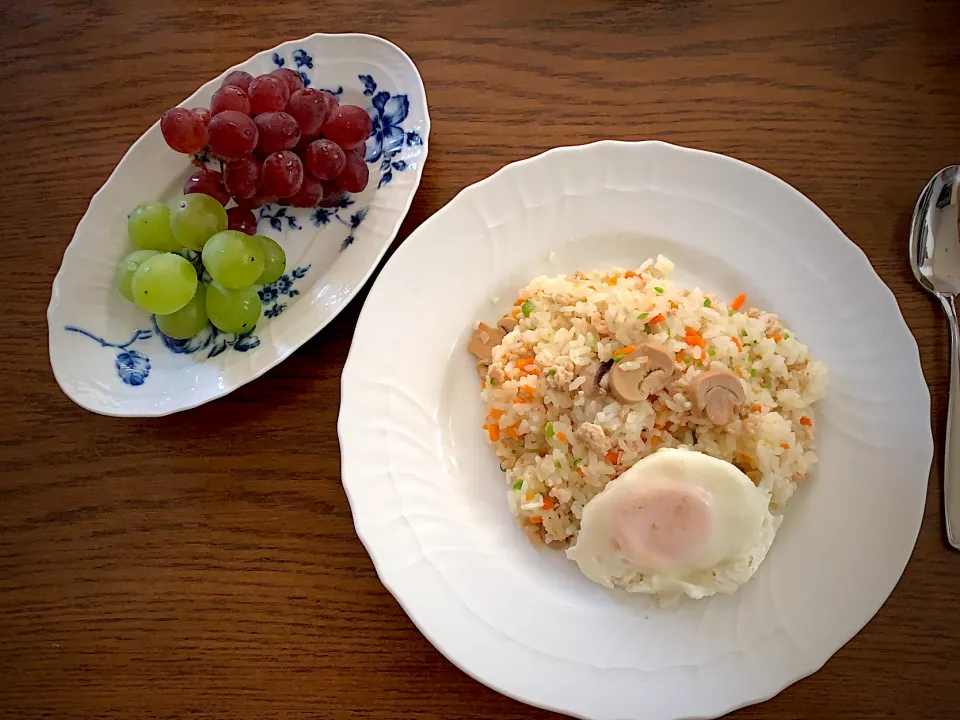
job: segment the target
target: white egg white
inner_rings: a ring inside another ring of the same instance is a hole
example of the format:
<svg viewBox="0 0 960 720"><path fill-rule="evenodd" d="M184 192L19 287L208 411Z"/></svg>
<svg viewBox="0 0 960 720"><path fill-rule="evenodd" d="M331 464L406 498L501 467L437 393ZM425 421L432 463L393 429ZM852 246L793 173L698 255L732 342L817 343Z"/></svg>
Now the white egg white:
<svg viewBox="0 0 960 720"><path fill-rule="evenodd" d="M732 464L692 450L664 449L644 459L610 483L584 507L577 542L566 552L587 578L602 585L667 598L685 594L693 598L731 592L751 578L768 551L781 519L769 512L770 493L755 486L751 480Z"/></svg>

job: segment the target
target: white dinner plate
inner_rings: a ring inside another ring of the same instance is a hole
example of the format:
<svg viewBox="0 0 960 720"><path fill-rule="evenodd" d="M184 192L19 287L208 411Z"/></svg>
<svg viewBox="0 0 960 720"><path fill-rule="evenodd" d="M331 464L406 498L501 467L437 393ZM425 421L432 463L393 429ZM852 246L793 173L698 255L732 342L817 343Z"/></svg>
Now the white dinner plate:
<svg viewBox="0 0 960 720"><path fill-rule="evenodd" d="M225 395L274 367L330 322L362 288L391 243L415 195L427 156L430 124L423 84L414 63L400 48L378 37L358 34L328 35L319 33L263 51L234 68L256 75L283 67L297 70L308 87L327 89L344 103L363 106L371 116L373 131L365 149L371 179L363 192L345 196L336 207L307 210L271 205L257 210L258 232L275 238L286 251L287 270L280 280L259 290L263 313L253 333L241 336L217 331L212 325L190 340L174 340L161 335L150 316L120 296L115 284L115 267L132 249L126 234L126 216L135 206L150 199L168 202L180 196L185 181L193 171L189 158L166 147L157 121L129 150L101 189L95 194L65 253L53 287L48 313L49 351L55 377L66 394L78 404L97 413L120 416L160 416L187 409ZM206 107L229 69L180 104L186 108Z"/></svg>
<svg viewBox="0 0 960 720"><path fill-rule="evenodd" d="M534 705L594 720L665 720L712 717L770 697L815 670L867 623L892 591L911 553L920 526L932 453L928 396L916 346L893 297L861 251L806 197L770 174L728 157L654 142L605 142L556 150L510 165L460 194L407 238L377 280L362 312L343 376L340 427L343 478L358 530L382 580L431 642L455 664L493 689ZM481 430L483 412L476 369L464 346L476 320L494 321L534 275L633 266L661 252L675 262L677 286L698 286L729 298L746 292L752 305L778 313L830 372L826 398L817 405L820 462L786 507L785 519L764 565L738 592L659 610L647 600L592 584L562 554L530 546L507 507L504 478Z"/></svg>

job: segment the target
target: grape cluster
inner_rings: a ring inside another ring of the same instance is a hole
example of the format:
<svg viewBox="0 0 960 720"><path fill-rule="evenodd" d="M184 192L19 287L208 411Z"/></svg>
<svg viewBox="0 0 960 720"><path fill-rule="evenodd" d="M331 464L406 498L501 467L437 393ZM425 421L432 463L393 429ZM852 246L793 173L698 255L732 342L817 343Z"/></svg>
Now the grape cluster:
<svg viewBox="0 0 960 720"><path fill-rule="evenodd" d="M293 70L282 68L255 78L242 70L229 73L211 99L210 108L174 108L164 113L160 123L164 139L173 150L192 155L206 149L221 162L221 173L201 166L185 183L184 194L203 193L226 205L232 197L238 207L230 209L229 228L250 234L256 231L253 209L276 202L302 208L336 205L345 192L361 192L368 183L369 171L364 158L366 141L372 132L372 119L362 107L342 104L329 92L304 87L303 79Z"/></svg>
<svg viewBox="0 0 960 720"><path fill-rule="evenodd" d="M160 331L174 339L188 339L201 331L210 323L223 332L243 334L252 331L260 317L261 303L255 287L275 282L283 275L286 264L285 252L273 239L241 229L230 229L229 211L225 210L220 197L194 190L169 207L159 202L146 202L136 207L128 217L128 235L136 250L123 259L117 269L116 284L124 297L155 316ZM199 252L202 263L200 273L185 251Z"/></svg>

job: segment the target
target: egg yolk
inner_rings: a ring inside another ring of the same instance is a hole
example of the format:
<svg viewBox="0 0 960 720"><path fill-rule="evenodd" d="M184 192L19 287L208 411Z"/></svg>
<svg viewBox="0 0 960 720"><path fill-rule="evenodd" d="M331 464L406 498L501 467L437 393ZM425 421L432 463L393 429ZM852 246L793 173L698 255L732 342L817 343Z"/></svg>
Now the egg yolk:
<svg viewBox="0 0 960 720"><path fill-rule="evenodd" d="M631 494L631 501L619 514L613 536L624 558L635 565L653 570L668 570L689 561L707 546L711 534L714 516L710 492L693 484L680 484L663 479L645 482Z"/></svg>

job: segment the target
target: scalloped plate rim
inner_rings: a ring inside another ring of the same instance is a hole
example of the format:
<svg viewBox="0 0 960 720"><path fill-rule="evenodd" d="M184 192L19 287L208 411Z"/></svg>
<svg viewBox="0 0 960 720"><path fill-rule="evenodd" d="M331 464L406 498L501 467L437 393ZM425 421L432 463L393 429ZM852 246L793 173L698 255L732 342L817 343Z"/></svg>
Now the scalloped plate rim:
<svg viewBox="0 0 960 720"><path fill-rule="evenodd" d="M757 166L724 154L677 145L658 140L626 141L608 139L573 145L552 148L533 156L508 163L490 175L460 190L445 206L425 220L395 252L386 265L414 250L418 234L425 233L433 220L451 212L451 208L461 196L468 197L480 187L494 183L496 179L513 169L542 161L545 157L580 152L599 146L660 146L676 152L705 156L714 161L736 164L762 176L767 182L772 181L813 210L827 222L839 240L855 252L859 262L887 303L882 313L893 315L899 333L911 358L911 371L920 380L918 401L926 408L925 418L930 414L930 395L922 369L917 341L904 320L894 293L878 275L866 255L816 203L784 180ZM422 600L403 591L404 576L388 566L376 548L384 542L373 524L365 526L364 510L358 507L360 492L347 479L355 460L354 455L347 456L345 438L351 431L347 426L353 422L349 402L352 382L362 379L356 357L359 352L357 344L352 343L341 377L341 400L338 428L341 450L342 483L350 505L357 534L369 555L380 580L421 633L449 661L472 678L503 695L532 706L586 720L594 720L601 716L572 710L559 704L536 702L518 692L507 689L468 666L469 657L459 657L443 644L443 639L425 628L423 608L419 617L411 607ZM925 485L919 505L909 522L911 527L909 548L904 545L902 556L889 564L897 568L896 578L859 626L836 637L829 652L822 656L821 650L814 659L807 656L803 671L792 671L786 679L762 690L747 692L742 699L707 712L681 716L693 720L709 720L773 698L789 686L817 672L875 616L897 586L912 555L921 528L926 502ZM931 425L926 423L920 463L925 467L928 483L933 460L934 446ZM357 321L358 329L372 311L366 302ZM462 603L444 579L440 591L451 595L455 603ZM441 571L422 553L416 560L427 564L442 577ZM510 643L518 644L517 640L498 628L493 629ZM383 277L382 273L370 289L372 294ZM464 611L481 621L470 608Z"/></svg>

